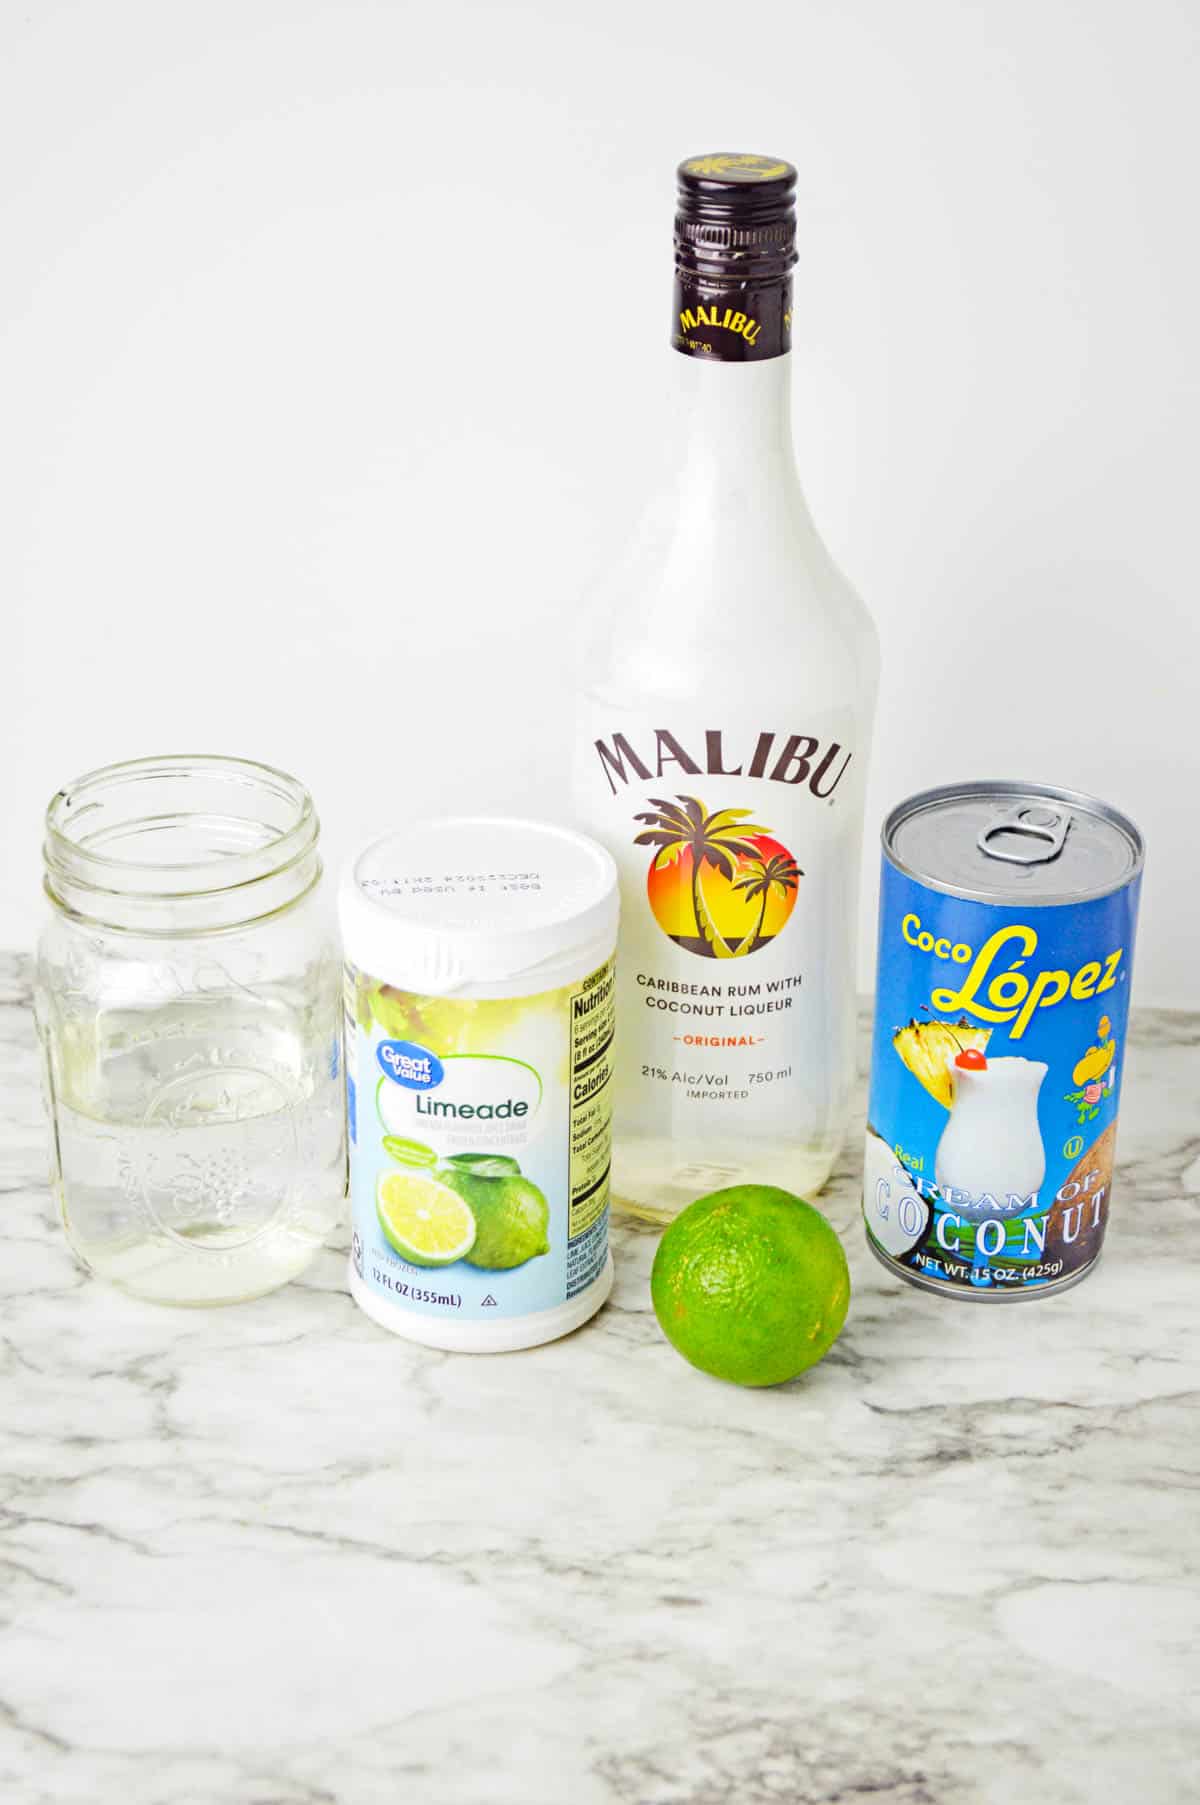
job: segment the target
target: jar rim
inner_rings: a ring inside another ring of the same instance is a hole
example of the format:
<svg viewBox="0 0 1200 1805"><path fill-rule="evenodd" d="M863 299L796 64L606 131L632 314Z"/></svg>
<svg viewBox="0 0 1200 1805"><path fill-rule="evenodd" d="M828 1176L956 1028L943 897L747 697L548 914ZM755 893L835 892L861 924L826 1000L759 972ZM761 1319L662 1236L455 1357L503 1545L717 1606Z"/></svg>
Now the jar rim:
<svg viewBox="0 0 1200 1805"><path fill-rule="evenodd" d="M320 824L309 791L287 772L258 761L227 755L185 753L138 758L92 769L58 790L46 808L44 853L47 887L54 901L67 901L58 892L69 889L73 910L81 893L150 901L196 900L249 888L294 866L315 848ZM156 784L182 786L190 782L217 799L259 800L251 809L223 814L189 805L185 794L172 808L156 813L149 799ZM112 850L122 839L137 839L138 856ZM145 843L162 833L157 856L146 856ZM179 838L184 840L185 856L179 854Z"/></svg>

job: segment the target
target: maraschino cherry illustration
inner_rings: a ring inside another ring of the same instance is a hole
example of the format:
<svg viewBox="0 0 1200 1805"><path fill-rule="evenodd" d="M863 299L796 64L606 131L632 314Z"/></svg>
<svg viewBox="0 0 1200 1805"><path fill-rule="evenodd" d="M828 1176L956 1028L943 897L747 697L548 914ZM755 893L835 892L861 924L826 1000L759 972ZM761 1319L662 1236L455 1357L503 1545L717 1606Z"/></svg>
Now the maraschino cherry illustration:
<svg viewBox="0 0 1200 1805"><path fill-rule="evenodd" d="M983 1053L975 1048L966 1048L958 1053L954 1062L956 1067L971 1071L983 1071L987 1069L987 1061Z"/></svg>

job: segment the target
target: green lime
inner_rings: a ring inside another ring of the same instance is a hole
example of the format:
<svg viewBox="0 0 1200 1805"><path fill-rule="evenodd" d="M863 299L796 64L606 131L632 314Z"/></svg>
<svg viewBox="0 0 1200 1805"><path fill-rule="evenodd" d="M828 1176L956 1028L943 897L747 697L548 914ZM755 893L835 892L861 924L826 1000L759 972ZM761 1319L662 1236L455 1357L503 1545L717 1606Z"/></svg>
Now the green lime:
<svg viewBox="0 0 1200 1805"><path fill-rule="evenodd" d="M411 1166L430 1168L437 1164L438 1156L434 1150L417 1141L388 1135L382 1138L382 1145L391 1157L403 1164Z"/></svg>
<svg viewBox="0 0 1200 1805"><path fill-rule="evenodd" d="M377 1212L382 1230L392 1247L406 1260L423 1267L442 1267L469 1256L476 1238L476 1224L469 1206L457 1193L426 1171L394 1171L382 1173L377 1185Z"/></svg>
<svg viewBox="0 0 1200 1805"><path fill-rule="evenodd" d="M794 1194L772 1186L746 1184L717 1191L690 1204L664 1232L651 1273L651 1295L658 1321L669 1341L694 1366L721 1379L747 1386L771 1386L793 1378L823 1358L843 1328L851 1286L845 1255L837 1236L821 1213Z"/></svg>
<svg viewBox="0 0 1200 1805"><path fill-rule="evenodd" d="M488 1176L446 1163L436 1176L467 1202L478 1226L474 1244L466 1258L471 1265L490 1270L509 1270L549 1251L549 1207L543 1193L529 1178L513 1175Z"/></svg>

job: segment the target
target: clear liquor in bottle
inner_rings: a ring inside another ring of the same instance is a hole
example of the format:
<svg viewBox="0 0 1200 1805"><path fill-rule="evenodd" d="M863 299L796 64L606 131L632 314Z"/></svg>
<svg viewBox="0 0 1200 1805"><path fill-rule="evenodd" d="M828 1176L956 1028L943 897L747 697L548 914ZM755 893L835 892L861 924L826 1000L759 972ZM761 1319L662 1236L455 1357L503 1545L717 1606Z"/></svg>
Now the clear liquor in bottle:
<svg viewBox="0 0 1200 1805"><path fill-rule="evenodd" d="M575 725L575 814L616 856L622 883L614 1199L629 1212L664 1222L702 1192L740 1182L770 1183L810 1195L825 1183L845 1137L853 1072L857 903L864 791L879 666L877 635L867 610L835 566L814 527L796 475L790 427L791 270L795 260L795 169L765 156L719 154L680 166L672 365L682 432L670 483L652 504L624 562L592 600L602 630L586 659Z"/></svg>

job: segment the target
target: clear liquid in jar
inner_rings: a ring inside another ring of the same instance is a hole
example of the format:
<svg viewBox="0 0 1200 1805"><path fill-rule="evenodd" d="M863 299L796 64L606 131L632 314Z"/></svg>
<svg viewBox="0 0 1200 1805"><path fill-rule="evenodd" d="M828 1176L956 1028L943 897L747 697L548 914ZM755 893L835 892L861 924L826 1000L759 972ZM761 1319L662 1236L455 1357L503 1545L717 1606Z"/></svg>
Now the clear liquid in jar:
<svg viewBox="0 0 1200 1805"><path fill-rule="evenodd" d="M269 1292L301 1272L343 1217L345 1189L344 1109L337 1042L327 1031L328 1016L290 1009L284 999L194 999L154 1011L106 1011L59 1043L54 1103L58 1194L67 1236L80 1258L98 1275L147 1300L178 1305L237 1302Z"/></svg>

